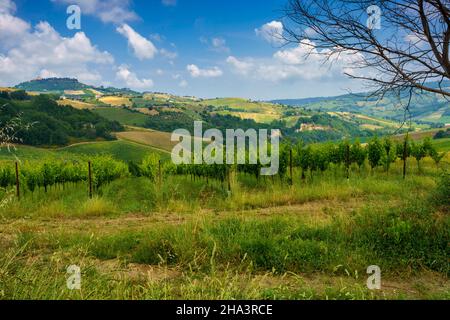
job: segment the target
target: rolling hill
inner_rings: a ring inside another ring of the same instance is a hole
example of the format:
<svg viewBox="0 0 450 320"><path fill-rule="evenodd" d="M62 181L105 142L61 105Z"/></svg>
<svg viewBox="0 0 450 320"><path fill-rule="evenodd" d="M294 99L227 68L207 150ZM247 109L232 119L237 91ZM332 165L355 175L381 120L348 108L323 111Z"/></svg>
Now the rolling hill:
<svg viewBox="0 0 450 320"><path fill-rule="evenodd" d="M23 90L37 94L49 94L62 106L70 106L81 111L89 111L111 121L126 126L136 127L169 133L176 129L183 128L192 131L194 121L203 121L204 129L215 128L220 130L233 129L281 129L283 138L302 139L306 142L317 142L357 137L364 139L372 136L396 133L399 128L400 112L394 108L394 97L386 97L382 102L351 95L291 100L279 100L270 102L256 101L240 98L225 98L205 99L189 96L177 96L172 94L157 92L140 93L127 89L108 88L88 86L70 78L52 78L48 79L38 79L18 84L14 90ZM436 96L424 95L413 102L422 101L419 110L413 109L417 119L413 124L413 130L418 131L436 126L445 121L448 111L448 106ZM10 97L12 93L5 90L3 95ZM19 98L23 91L18 91ZM149 140L155 142L153 138Z"/></svg>
<svg viewBox="0 0 450 320"><path fill-rule="evenodd" d="M369 97L369 93L350 94L333 97L312 98L300 99L283 99L270 101L273 103L299 107L309 110L335 112L348 112L367 115L375 117L400 121L404 119L404 107L407 102L408 95L406 92L399 97L392 94L388 94L381 100L375 97ZM412 120L417 122L441 124L450 123L450 102L442 96L436 94L425 92L418 92L413 97L411 101L410 110ZM441 87L450 88L450 82L444 82Z"/></svg>

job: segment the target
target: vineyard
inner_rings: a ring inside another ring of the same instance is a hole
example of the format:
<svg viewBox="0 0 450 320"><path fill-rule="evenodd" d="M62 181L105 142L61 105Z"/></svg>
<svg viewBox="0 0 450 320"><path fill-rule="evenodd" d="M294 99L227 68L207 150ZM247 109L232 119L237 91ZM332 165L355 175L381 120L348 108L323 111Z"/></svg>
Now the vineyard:
<svg viewBox="0 0 450 320"><path fill-rule="evenodd" d="M396 142L386 138L374 138L366 144L347 142L310 145L285 143L280 146L279 172L274 176L260 175L261 164L211 165L176 165L155 153L149 153L140 161L123 161L108 155L71 155L29 160L0 162L0 298L51 299L359 299L449 298L448 244L450 240L448 154L436 150L429 140L418 142L406 140ZM382 270L382 290L372 292L365 287L366 267L377 264ZM82 290L71 291L66 288L67 265L79 265L82 271Z"/></svg>
<svg viewBox="0 0 450 320"><path fill-rule="evenodd" d="M52 160L30 161L14 165L4 162L0 168L0 187L5 189L15 185L19 196L21 189L31 193L38 189L62 188L69 184L85 183L89 185L90 193L92 197L92 190L97 191L104 185L121 178L138 177L145 177L154 182L159 182L166 177L172 175L190 176L192 179L215 180L227 185L231 192L230 174L241 174L253 176L257 180L261 179L260 173L262 166L258 158L257 164L247 164L229 165L223 164L199 165L189 164L175 165L170 161L162 161L157 154L150 154L140 164L130 161L126 163L108 155L96 156L89 159L71 160ZM364 147L358 142L351 143L346 142L304 146L302 143L295 145L283 144L280 148L279 167L277 175L271 179L276 179L283 183L292 184L295 177L294 172L301 171L301 179L305 180L308 175L312 179L315 174L328 170L339 171L348 179L353 169L360 173L362 168L367 162L372 171L378 167L382 167L388 174L391 164L400 159L405 163L403 175L406 176L406 163L408 159L414 159L420 172L420 163L426 157L430 157L438 167L446 153L436 151L429 138L420 143L406 139L402 142L394 142L388 138L380 139L374 138ZM249 155L247 150L246 158L248 161Z"/></svg>

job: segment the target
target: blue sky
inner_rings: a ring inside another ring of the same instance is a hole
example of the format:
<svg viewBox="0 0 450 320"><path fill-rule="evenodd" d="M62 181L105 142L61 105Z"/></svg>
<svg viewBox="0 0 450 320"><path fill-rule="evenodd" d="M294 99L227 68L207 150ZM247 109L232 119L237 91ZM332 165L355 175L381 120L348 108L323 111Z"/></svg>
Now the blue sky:
<svg viewBox="0 0 450 320"><path fill-rule="evenodd" d="M342 73L356 58L350 55L339 60L331 67L322 65L318 54L305 59L305 48L300 45L284 45L278 35L283 33L282 12L286 0L226 0L70 0L0 0L0 86L11 85L37 77L64 76L77 77L81 81L88 84L127 87L141 91L154 91L203 97L243 97L261 100L265 99L327 96L346 93L348 89L356 91L361 90L360 83L349 80ZM67 28L67 6L77 4L81 9L81 30L71 30Z"/></svg>

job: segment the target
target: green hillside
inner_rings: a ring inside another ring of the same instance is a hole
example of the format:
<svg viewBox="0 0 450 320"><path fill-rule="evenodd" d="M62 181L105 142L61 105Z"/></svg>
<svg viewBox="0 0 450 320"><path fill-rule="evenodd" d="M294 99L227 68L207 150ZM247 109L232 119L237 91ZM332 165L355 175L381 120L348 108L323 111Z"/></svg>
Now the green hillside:
<svg viewBox="0 0 450 320"><path fill-rule="evenodd" d="M404 117L404 105L406 107L409 95L405 93L400 97L388 93L384 98L380 100L376 97L369 97L369 93L361 93L359 94L350 94L334 97L318 98L296 99L285 99L275 100L271 102L300 107L308 110L341 112L349 112L368 115L388 119L392 119L398 121L402 121ZM410 111L412 120L418 122L425 122L439 124L450 123L450 102L440 95L426 92L417 92L412 98L410 106ZM445 82L442 87L450 87L450 82Z"/></svg>
<svg viewBox="0 0 450 320"><path fill-rule="evenodd" d="M85 143L81 143L58 149L50 149L26 146L20 145L10 149L4 148L0 148L0 161L5 160L36 160L47 159L74 160L91 156L102 155L110 155L115 159L127 162L128 161L141 162L145 156L153 153L158 155L165 160L169 158L170 154L151 147L127 141L118 140L116 141L93 142Z"/></svg>
<svg viewBox="0 0 450 320"><path fill-rule="evenodd" d="M115 139L111 132L123 130L122 126L117 122L108 120L88 110L78 110L68 106L60 106L49 96L42 95L31 97L27 100L10 100L0 98L0 125L5 126L16 119L20 119L21 126L17 128L17 137L23 144L38 146L60 146L75 142L94 140L98 139L109 140Z"/></svg>
<svg viewBox="0 0 450 320"><path fill-rule="evenodd" d="M67 78L49 78L47 79L37 79L22 83L16 86L16 88L28 91L39 92L64 91L67 90L82 90L88 88L88 86L77 81L77 79Z"/></svg>

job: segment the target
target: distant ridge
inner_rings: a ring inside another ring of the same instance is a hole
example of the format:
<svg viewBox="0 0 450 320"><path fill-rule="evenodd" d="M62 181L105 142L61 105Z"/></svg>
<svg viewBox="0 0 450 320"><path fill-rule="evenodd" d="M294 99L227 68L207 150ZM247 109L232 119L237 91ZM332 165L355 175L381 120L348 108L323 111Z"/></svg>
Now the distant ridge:
<svg viewBox="0 0 450 320"><path fill-rule="evenodd" d="M73 78L53 78L41 79L40 78L18 84L15 88L24 90L29 91L35 91L42 92L49 91L49 92L53 91L76 90L82 90L90 87L86 85L81 83L77 79Z"/></svg>
<svg viewBox="0 0 450 320"><path fill-rule="evenodd" d="M76 91L87 90L92 89L107 94L138 94L138 92L132 90L127 88L118 88L110 87L106 88L102 86L98 87L87 85L80 82L75 78L46 78L44 79L38 78L33 80L21 83L15 86L15 88L31 92L49 92L62 93L65 91Z"/></svg>
<svg viewBox="0 0 450 320"><path fill-rule="evenodd" d="M397 95L391 94L386 94L384 98L379 101L377 97L370 97L370 92L340 95L332 97L303 98L297 99L282 99L272 100L269 102L290 106L303 108L316 111L337 112L345 112L360 113L381 118L385 118L398 121L402 121L405 115L404 108L408 101L409 93L405 91L401 96L401 100ZM450 102L441 95L424 91L413 95L409 109L412 120L437 123L445 124L450 122ZM434 88L440 87L450 89L450 81L445 81L440 84L436 82L427 84Z"/></svg>

